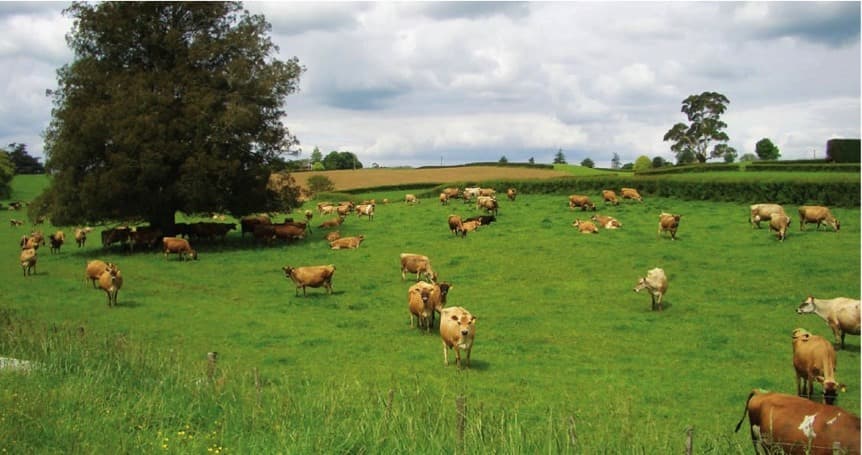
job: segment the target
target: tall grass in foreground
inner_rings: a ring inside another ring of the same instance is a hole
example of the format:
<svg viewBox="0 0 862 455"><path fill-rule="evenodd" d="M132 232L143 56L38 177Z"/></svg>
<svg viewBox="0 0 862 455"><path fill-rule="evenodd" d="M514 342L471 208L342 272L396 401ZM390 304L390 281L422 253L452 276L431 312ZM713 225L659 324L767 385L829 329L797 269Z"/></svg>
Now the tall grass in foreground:
<svg viewBox="0 0 862 455"><path fill-rule="evenodd" d="M71 327L33 325L5 311L0 316L0 347L36 361L30 372L0 373L0 401L4 406L0 419L0 450L9 453L517 453L680 453L685 443L685 434L667 434L659 417L638 418L624 396L607 397L607 420L594 422L560 408L547 408L543 421L526 426L518 409L486 409L471 391L468 370L454 377L450 390L440 391L422 387L423 377L393 387L342 378L330 378L321 390L312 378L289 374L267 378L256 371L237 371L186 358L173 351L158 351L122 336L95 336ZM747 453L750 448L735 437L694 434L698 453Z"/></svg>

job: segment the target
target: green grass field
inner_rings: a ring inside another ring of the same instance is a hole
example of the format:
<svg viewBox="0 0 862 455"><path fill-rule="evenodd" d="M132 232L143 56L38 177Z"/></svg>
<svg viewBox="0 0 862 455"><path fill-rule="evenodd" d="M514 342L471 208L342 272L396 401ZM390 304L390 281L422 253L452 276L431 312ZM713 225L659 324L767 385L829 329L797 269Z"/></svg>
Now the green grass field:
<svg viewBox="0 0 862 455"><path fill-rule="evenodd" d="M225 243L196 243L201 259L184 263L155 252L132 254L100 247L98 226L82 250L67 242L58 256L41 247L36 275L25 278L17 261L19 237L32 227L12 228L7 221L24 213L0 211L0 321L0 356L34 360L44 366L28 374L0 372L0 449L10 453L142 452L209 453L681 453L687 427L693 427L695 453L750 453L747 431L733 432L751 388L796 393L789 335L798 326L832 339L828 326L817 316L798 316L794 310L806 295L860 297L860 209L835 209L842 231L800 231L794 207L787 207L795 224L783 244L765 228L752 230L744 204L654 199L598 208L622 221L623 229L584 236L571 227L572 220L592 214L567 209L565 195L522 195L514 202L501 199L498 222L460 239L451 235L445 222L449 213L478 214L471 205L455 202L445 208L429 199L413 207L400 202L378 206L374 220L347 218L341 234L367 236L359 250L331 251L317 228L308 240L262 248L233 231ZM429 254L440 279L453 284L448 304L466 307L478 318L471 370L444 367L439 336L409 328L406 292L410 282L402 282L397 261L400 252ZM118 263L126 279L115 308L107 308L105 295L83 282L84 264L95 257ZM848 386L838 405L860 414L860 338L848 335L848 347L838 353L838 379ZM332 296L313 288L307 297L297 297L281 266L336 264ZM631 292L638 277L657 265L671 278L663 312L651 312L649 295ZM665 210L683 215L677 241L657 236L658 214ZM45 180L18 177L12 199L30 200ZM375 192L356 197L402 201L404 192ZM217 368L209 372L206 353L219 352ZM461 431L456 401L461 396L466 404ZM71 227L42 226L45 233L61 228L69 235Z"/></svg>

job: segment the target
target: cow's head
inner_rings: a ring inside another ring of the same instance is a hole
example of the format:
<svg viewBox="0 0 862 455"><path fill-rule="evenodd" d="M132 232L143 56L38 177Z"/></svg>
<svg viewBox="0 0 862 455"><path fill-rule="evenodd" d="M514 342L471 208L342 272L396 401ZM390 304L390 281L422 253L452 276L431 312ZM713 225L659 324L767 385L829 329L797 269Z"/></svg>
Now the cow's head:
<svg viewBox="0 0 862 455"><path fill-rule="evenodd" d="M429 299L431 294L431 288L423 286L411 289L411 291L419 296L423 302L423 306L428 304Z"/></svg>
<svg viewBox="0 0 862 455"><path fill-rule="evenodd" d="M827 223L832 225L833 228L836 232L840 230L840 224L839 220L833 217L829 218L831 219L827 219Z"/></svg>
<svg viewBox="0 0 862 455"><path fill-rule="evenodd" d="M824 403L830 405L834 405L839 389L842 393L846 392L846 386L837 382L833 380L824 380L823 376L819 376L814 379L823 383L823 387Z"/></svg>
<svg viewBox="0 0 862 455"><path fill-rule="evenodd" d="M448 283L443 282L438 284L440 290L441 296L441 305L444 305L446 303L446 299L449 291L453 286L452 285Z"/></svg>
<svg viewBox="0 0 862 455"><path fill-rule="evenodd" d="M286 278L290 279L293 271L296 268L294 268L290 266L284 266L282 269L285 275L285 279Z"/></svg>
<svg viewBox="0 0 862 455"><path fill-rule="evenodd" d="M191 249L188 254L188 258L189 257L194 260L196 260L198 259L198 255L196 251L197 250Z"/></svg>
<svg viewBox="0 0 862 455"><path fill-rule="evenodd" d="M806 300L802 302L796 310L797 314L805 314L814 313L816 309L813 296L809 295Z"/></svg>
<svg viewBox="0 0 862 455"><path fill-rule="evenodd" d="M640 277L638 281L633 289L634 292L639 292L644 289L646 289L649 287L647 283L646 277Z"/></svg>
<svg viewBox="0 0 862 455"><path fill-rule="evenodd" d="M800 341L801 342L807 342L812 334L804 328L798 328L793 330L792 334L792 338L794 342Z"/></svg>
<svg viewBox="0 0 862 455"><path fill-rule="evenodd" d="M476 317L468 313L461 312L457 312L450 315L450 319L459 326L459 331L462 341L466 339L472 339L475 333L475 325Z"/></svg>

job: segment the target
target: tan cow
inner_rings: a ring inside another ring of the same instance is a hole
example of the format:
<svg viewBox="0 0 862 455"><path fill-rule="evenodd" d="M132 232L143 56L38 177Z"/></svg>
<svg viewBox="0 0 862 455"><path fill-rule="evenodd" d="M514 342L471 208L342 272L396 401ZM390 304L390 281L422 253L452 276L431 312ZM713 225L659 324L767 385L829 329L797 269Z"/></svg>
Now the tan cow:
<svg viewBox="0 0 862 455"><path fill-rule="evenodd" d="M75 228L74 235L77 246L80 248L84 246L86 242L88 232L90 228Z"/></svg>
<svg viewBox="0 0 862 455"><path fill-rule="evenodd" d="M418 198L413 194L406 194L405 197L405 202L410 205L415 204L420 202Z"/></svg>
<svg viewBox="0 0 862 455"><path fill-rule="evenodd" d="M860 304L860 300L841 297L830 299L817 299L809 295L800 305L797 309L797 314L816 314L826 321L833 332L836 344L840 343L840 348L844 349L844 342L846 334L860 335Z"/></svg>
<svg viewBox="0 0 862 455"><path fill-rule="evenodd" d="M296 286L294 295L298 296L299 289L302 288L303 296L306 296L306 287L318 288L322 286L326 289L328 294L332 294L332 280L335 270L335 266L331 264L328 265L296 267L286 266L282 268L286 278L292 280Z"/></svg>
<svg viewBox="0 0 862 455"><path fill-rule="evenodd" d="M589 221L583 221L579 219L575 219L571 226L578 228L579 232L583 234L595 234L599 233L599 229L597 227L593 222Z"/></svg>
<svg viewBox="0 0 862 455"><path fill-rule="evenodd" d="M19 257L20 262L23 272L24 276L33 275L35 271L37 260L37 252L35 248L26 248L21 250Z"/></svg>
<svg viewBox="0 0 862 455"><path fill-rule="evenodd" d="M663 311L663 296L666 292L668 288L668 279L664 270L660 268L654 268L649 270L646 276L640 278L633 289L634 293L645 289L649 291L651 296L651 310Z"/></svg>
<svg viewBox="0 0 862 455"><path fill-rule="evenodd" d="M622 227L622 225L619 221L612 217L604 215L592 215L591 220L606 229L617 229Z"/></svg>
<svg viewBox="0 0 862 455"><path fill-rule="evenodd" d="M339 216L334 218L323 221L318 227L321 228L326 229L340 226L344 221L346 217Z"/></svg>
<svg viewBox="0 0 862 455"><path fill-rule="evenodd" d="M791 219L785 214L780 214L776 213L771 216L769 223L770 230L776 232L777 239L782 242L786 237L788 229L791 223Z"/></svg>
<svg viewBox="0 0 862 455"><path fill-rule="evenodd" d="M373 220L374 214L375 204L362 204L356 206L355 210L358 218L364 216L368 217L369 220Z"/></svg>
<svg viewBox="0 0 862 455"><path fill-rule="evenodd" d="M447 198L447 199L458 198L458 197L460 193L460 189L457 187L447 187L442 190L442 194L446 194Z"/></svg>
<svg viewBox="0 0 862 455"><path fill-rule="evenodd" d="M570 211L576 207L580 207L582 211L590 210L595 211L596 207L589 197L584 195L570 195L568 199L569 199L569 205Z"/></svg>
<svg viewBox="0 0 862 455"><path fill-rule="evenodd" d="M400 253L400 260L402 280L406 280L406 273L416 273L416 281L420 281L420 275L424 276L429 282L435 282L437 275L432 268L430 259L426 256L412 253Z"/></svg>
<svg viewBox="0 0 862 455"><path fill-rule="evenodd" d="M514 188L508 188L506 192L507 196L507 198L511 201L515 201L517 194L517 190Z"/></svg>
<svg viewBox="0 0 862 455"><path fill-rule="evenodd" d="M840 231L840 222L834 216L828 208L824 206L799 206L798 211L800 218L800 230L804 230L806 223L816 223L817 225L816 230L819 230L822 223L832 227L835 232Z"/></svg>
<svg viewBox="0 0 862 455"><path fill-rule="evenodd" d="M115 266L114 267L108 268L99 276L98 283L100 288L106 292L109 307L116 306L117 302L118 293L123 284L123 279L121 271Z"/></svg>
<svg viewBox="0 0 862 455"><path fill-rule="evenodd" d="M65 235L63 230L57 231L49 237L49 241L51 245L50 250L52 254L59 253L61 248L65 241Z"/></svg>
<svg viewBox="0 0 862 455"><path fill-rule="evenodd" d="M479 196L477 199L476 209L485 209L489 214L496 216L498 213L499 206L498 202L494 196Z"/></svg>
<svg viewBox="0 0 862 455"><path fill-rule="evenodd" d="M663 232L669 232L671 239L675 241L676 232L677 232L681 216L682 215L677 214L663 213L659 215L658 237L660 237Z"/></svg>
<svg viewBox="0 0 862 455"><path fill-rule="evenodd" d="M643 199L639 193L637 189L631 188L621 188L621 197L624 199L633 199L643 203Z"/></svg>
<svg viewBox="0 0 862 455"><path fill-rule="evenodd" d="M449 200L449 196L444 192L441 192L439 195L439 200L442 206L443 205L448 205Z"/></svg>
<svg viewBox="0 0 862 455"><path fill-rule="evenodd" d="M448 218L448 225L451 232L456 236L460 234L462 238L466 236L466 232L463 227L463 222L462 218L458 215L450 214Z"/></svg>
<svg viewBox="0 0 862 455"><path fill-rule="evenodd" d="M609 202L614 205L618 205L619 203L616 194L614 190L607 190L607 189L602 191L602 195L604 202L608 203Z"/></svg>
<svg viewBox="0 0 862 455"><path fill-rule="evenodd" d="M477 318L467 310L461 307L450 307L441 309L440 322L440 333L443 345L444 361L444 365L449 365L448 354L449 349L454 349L456 357L456 365L463 368L464 366L461 360L461 351L465 351L465 362L467 367L469 367L472 348L474 343L476 329L475 324Z"/></svg>
<svg viewBox="0 0 862 455"><path fill-rule="evenodd" d="M331 242L340 238L341 238L341 235L339 231L330 231L325 237L325 239L329 242Z"/></svg>
<svg viewBox="0 0 862 455"><path fill-rule="evenodd" d="M468 232L477 231L482 224L480 220L471 220L462 222L462 235L465 236Z"/></svg>
<svg viewBox="0 0 862 455"><path fill-rule="evenodd" d="M750 224L754 227L760 228L760 221L769 221L774 214L782 214L787 215L784 209L780 204L766 203L762 203L760 204L756 204L750 205Z"/></svg>
<svg viewBox="0 0 862 455"><path fill-rule="evenodd" d="M358 236L346 237L342 237L330 242L330 246L332 250L347 249L357 249L365 238L363 234Z"/></svg>
<svg viewBox="0 0 862 455"><path fill-rule="evenodd" d="M431 320L434 310L430 302L432 292L435 290L435 285L420 281L411 286L408 290L408 305L410 316L411 328L418 326L419 329L431 330Z"/></svg>
<svg viewBox="0 0 862 455"><path fill-rule="evenodd" d="M783 453L821 455L832 455L836 453L859 454L860 442L860 418L839 407L813 402L803 398L785 394L762 392L754 389L747 398L745 411L734 431L738 432L747 415L749 419L751 436L756 453Z"/></svg>
<svg viewBox="0 0 862 455"><path fill-rule="evenodd" d="M812 334L805 329L797 328L792 333L793 363L796 373L797 395L811 399L813 394L813 382L820 382L823 387L823 399L826 404L834 404L839 389L845 390L845 385L836 383L835 374L837 363L835 352L832 344L822 337Z"/></svg>
<svg viewBox="0 0 862 455"><path fill-rule="evenodd" d="M116 265L112 263L99 260L91 260L86 263L85 278L84 277L85 283L87 280L91 281L93 288L96 288L100 276L107 270L116 268Z"/></svg>
<svg viewBox="0 0 862 455"><path fill-rule="evenodd" d="M175 237L164 237L162 240L165 259L168 259L168 254L177 254L180 261L182 261L188 258L195 260L199 258L196 251L192 249L187 239Z"/></svg>

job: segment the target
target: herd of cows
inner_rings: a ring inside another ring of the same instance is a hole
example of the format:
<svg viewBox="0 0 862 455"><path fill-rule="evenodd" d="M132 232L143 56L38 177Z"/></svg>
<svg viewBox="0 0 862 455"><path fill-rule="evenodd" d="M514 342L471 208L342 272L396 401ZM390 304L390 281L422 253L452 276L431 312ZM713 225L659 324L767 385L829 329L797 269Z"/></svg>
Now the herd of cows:
<svg viewBox="0 0 862 455"><path fill-rule="evenodd" d="M844 387L835 379L836 353L832 343L801 328L792 333L793 362L797 378L797 396L753 390L747 399L745 411L736 431L748 416L754 449L787 453L860 453L860 418L834 405L837 394ZM400 256L402 280L416 280L407 290L407 307L411 326L429 332L434 330L435 318L439 316L437 327L443 347L444 364L449 365L449 351L454 349L456 366L470 367L470 357L476 333L476 317L464 307L445 305L451 284L439 281L428 256L404 252ZM103 248L119 242L132 252L136 247L152 249L159 245L166 258L175 253L180 260L199 258L190 241L223 239L237 225L233 223L201 222L197 223L177 223L168 234L156 228L121 226L101 231ZM845 334L860 335L860 300L847 298L819 299L809 296L797 309L798 314L817 314L830 326L837 344L844 350ZM452 234L460 237L495 222L499 207L495 189L472 187L463 189L452 187L440 192L439 203L446 206L455 199L473 203L487 214L468 218L450 214L447 221ZM304 210L305 221L297 222L290 218L277 224L266 214L244 217L240 221L241 235L250 234L255 241L268 245L277 240L288 241L302 239L311 232L312 210ZM342 237L336 229L352 214L373 220L376 201L364 201L360 205L350 202L317 204L317 215L334 215L316 227L328 231L326 238L332 249L355 249L361 245L364 236ZM284 276L295 284L297 297L301 288L304 297L308 288L323 288L331 294L335 265L283 266ZM86 264L85 279L106 293L109 307L117 304L117 295L123 284L122 272L116 264L93 259ZM780 241L785 240L792 220L779 204L755 204L750 206L749 224L756 229L765 221ZM662 268L653 268L635 282L634 292L647 291L652 299L652 310L663 311L662 299L668 288L668 277ZM40 230L21 237L20 263L25 277L35 272L38 247L47 243ZM841 225L826 206L800 206L798 210L800 231L808 224L827 225L837 232ZM611 216L595 214L587 220L576 218L572 224L582 234L598 234L599 228L620 229L623 224ZM660 213L657 235L667 234L675 241L681 218L680 214ZM644 202L636 189L623 187L620 198L614 190L604 190L601 197L606 204L618 205L621 198ZM596 205L585 195L570 195L567 202L570 210L596 211ZM48 237L52 253L58 252L66 239L62 230ZM75 228L74 237L79 248L84 246L91 228ZM814 398L814 382L822 385L823 404ZM421 201L413 193L404 197L405 204L417 204ZM505 194L510 201L516 201L517 191L510 187ZM12 228L24 225L20 220L10 220Z"/></svg>

